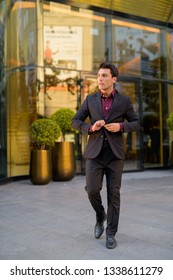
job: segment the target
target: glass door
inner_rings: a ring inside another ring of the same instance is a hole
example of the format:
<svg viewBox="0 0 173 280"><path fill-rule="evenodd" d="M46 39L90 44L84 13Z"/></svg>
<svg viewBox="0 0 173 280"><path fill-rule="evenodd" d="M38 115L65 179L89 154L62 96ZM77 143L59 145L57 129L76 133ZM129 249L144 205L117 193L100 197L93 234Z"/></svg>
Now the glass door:
<svg viewBox="0 0 173 280"><path fill-rule="evenodd" d="M125 163L124 170L127 171L140 169L142 168L141 163L141 151L140 146L141 148L140 133L138 132L132 132L126 133L127 132L123 133L124 140L125 158ZM130 97L130 99L138 116L139 116L140 110L140 94L141 96L140 87L140 80L138 79L134 79L122 77L120 77L116 86L116 89L122 94Z"/></svg>
<svg viewBox="0 0 173 280"><path fill-rule="evenodd" d="M161 86L159 82L155 81L143 81L143 85L142 108L142 114L143 136L143 144L144 152L143 154L144 168L151 168L156 167L163 166L163 149L164 133L162 107L162 101Z"/></svg>

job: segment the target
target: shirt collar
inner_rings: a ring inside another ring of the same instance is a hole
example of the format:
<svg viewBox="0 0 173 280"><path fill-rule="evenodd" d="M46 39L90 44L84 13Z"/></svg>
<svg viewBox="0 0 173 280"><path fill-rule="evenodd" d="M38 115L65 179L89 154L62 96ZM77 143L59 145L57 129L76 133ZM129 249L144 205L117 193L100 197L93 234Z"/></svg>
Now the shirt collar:
<svg viewBox="0 0 173 280"><path fill-rule="evenodd" d="M103 99L114 98L115 92L115 90L113 90L111 94L110 93L109 97L107 97L100 91L101 96Z"/></svg>

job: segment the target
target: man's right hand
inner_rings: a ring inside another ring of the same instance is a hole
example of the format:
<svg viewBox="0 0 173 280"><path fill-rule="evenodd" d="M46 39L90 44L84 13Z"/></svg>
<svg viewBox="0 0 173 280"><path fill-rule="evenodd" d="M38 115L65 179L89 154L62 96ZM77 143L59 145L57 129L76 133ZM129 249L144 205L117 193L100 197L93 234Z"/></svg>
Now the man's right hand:
<svg viewBox="0 0 173 280"><path fill-rule="evenodd" d="M105 125L105 121L103 120L99 120L95 122L92 126L92 132L100 130L102 126L103 127Z"/></svg>

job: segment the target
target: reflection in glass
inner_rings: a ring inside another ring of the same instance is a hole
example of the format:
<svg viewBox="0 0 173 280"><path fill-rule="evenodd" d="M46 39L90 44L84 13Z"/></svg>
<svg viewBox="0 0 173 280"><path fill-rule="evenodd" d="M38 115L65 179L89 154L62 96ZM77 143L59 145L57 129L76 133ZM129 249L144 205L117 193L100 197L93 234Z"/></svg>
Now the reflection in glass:
<svg viewBox="0 0 173 280"><path fill-rule="evenodd" d="M44 28L44 58L47 63L54 62L54 66L61 68L65 68L79 70L92 71L97 69L100 62L104 59L106 55L105 38L105 18L102 14L88 10L80 8L74 9L69 6L58 3L51 2L51 5L45 1L43 6L44 14L43 18Z"/></svg>
<svg viewBox="0 0 173 280"><path fill-rule="evenodd" d="M5 27L3 23L5 18L5 11L6 13L5 6L5 1L1 1L0 4L0 179L2 178L6 178L7 176L7 170L6 166L7 161L6 156L7 158L6 151L6 99L5 80L4 59L4 49L5 31Z"/></svg>
<svg viewBox="0 0 173 280"><path fill-rule="evenodd" d="M143 119L142 123L143 129L144 156L144 165L145 167L152 166L157 166L161 164L163 164L163 155L162 146L163 142L162 119L161 95L160 87L158 82L144 82L143 85Z"/></svg>
<svg viewBox="0 0 173 280"><path fill-rule="evenodd" d="M168 79L173 80L173 32L171 32L167 34L167 57L168 73Z"/></svg>
<svg viewBox="0 0 173 280"><path fill-rule="evenodd" d="M124 170L133 170L137 169L137 167L139 159L138 149L139 135L138 136L136 132L132 132L128 133L123 133L124 141L125 159L125 163ZM130 97L130 99L134 107L137 114L139 114L138 109L138 86L137 82L129 81L130 82L124 81L119 81L116 86L116 89L122 94Z"/></svg>
<svg viewBox="0 0 173 280"><path fill-rule="evenodd" d="M112 22L117 25L113 29L113 60L119 68L121 74L135 76L141 76L141 75L149 77L159 77L160 73L160 67L159 63L160 49L159 51L160 43L160 33L159 29L146 27L145 26L124 22L113 20Z"/></svg>
<svg viewBox="0 0 173 280"><path fill-rule="evenodd" d="M37 36L36 13L36 3L29 1L14 1L11 5L7 4L8 9L7 18L5 22L5 64L6 70L5 75L6 79L7 115L7 165L8 177L23 175L29 175L30 148L30 123L37 117L36 104L36 84L37 78L36 74L37 54Z"/></svg>

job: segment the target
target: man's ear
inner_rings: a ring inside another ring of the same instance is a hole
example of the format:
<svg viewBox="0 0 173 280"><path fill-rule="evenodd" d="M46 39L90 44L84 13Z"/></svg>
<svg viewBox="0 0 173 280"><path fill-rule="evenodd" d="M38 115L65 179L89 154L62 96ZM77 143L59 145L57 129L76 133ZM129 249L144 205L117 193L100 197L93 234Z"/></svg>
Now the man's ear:
<svg viewBox="0 0 173 280"><path fill-rule="evenodd" d="M114 84L117 80L117 77L113 77Z"/></svg>

